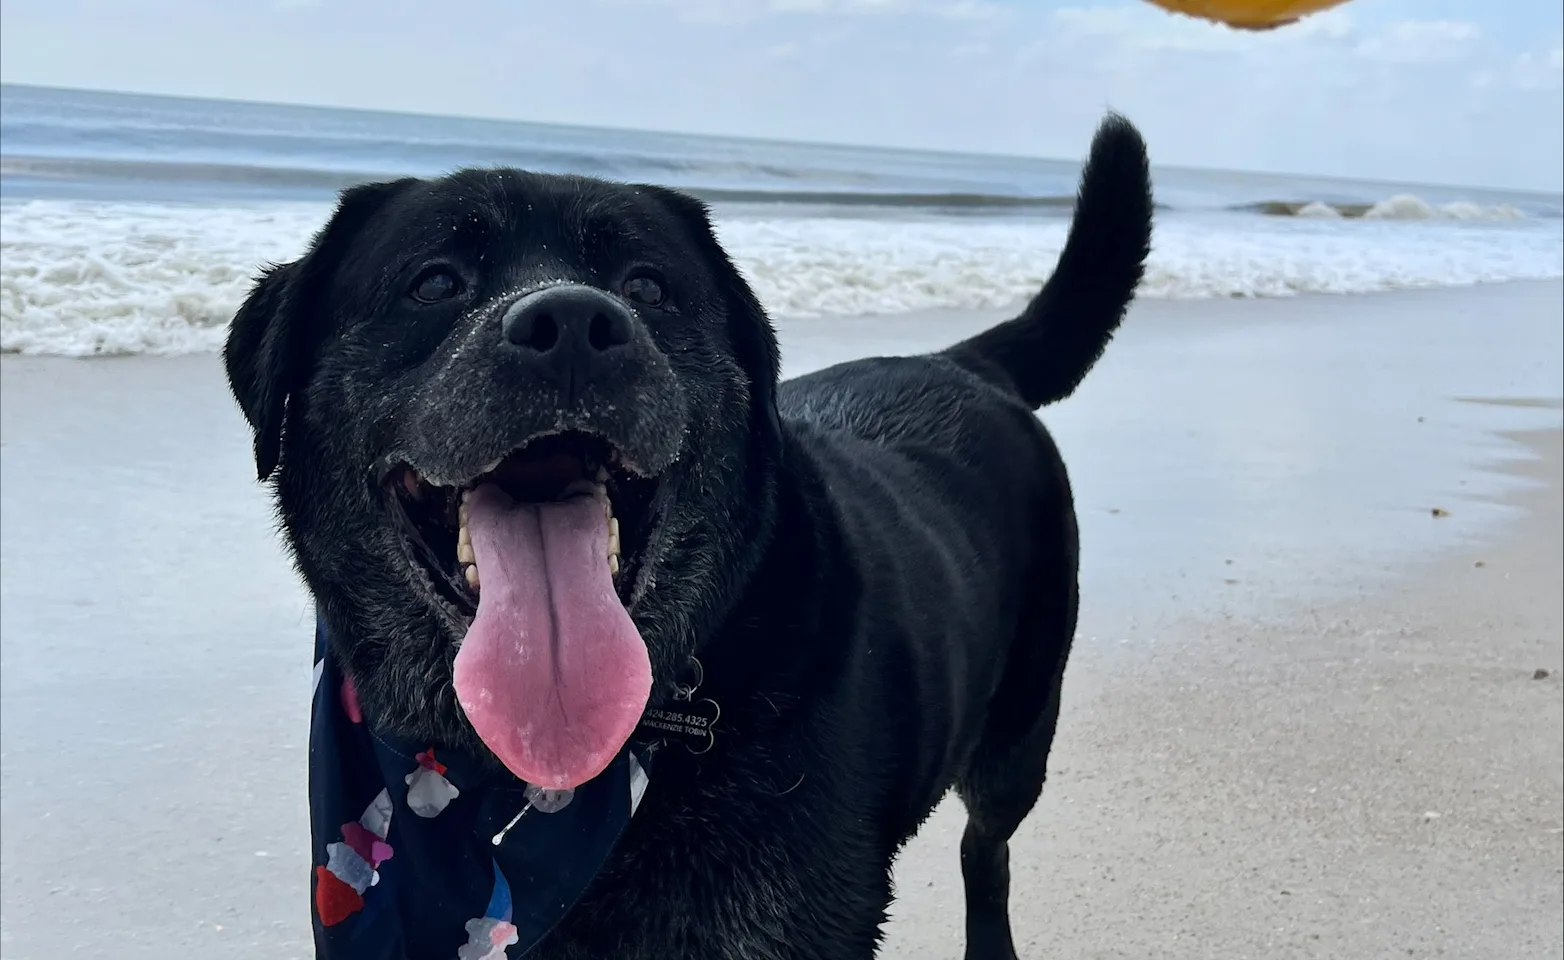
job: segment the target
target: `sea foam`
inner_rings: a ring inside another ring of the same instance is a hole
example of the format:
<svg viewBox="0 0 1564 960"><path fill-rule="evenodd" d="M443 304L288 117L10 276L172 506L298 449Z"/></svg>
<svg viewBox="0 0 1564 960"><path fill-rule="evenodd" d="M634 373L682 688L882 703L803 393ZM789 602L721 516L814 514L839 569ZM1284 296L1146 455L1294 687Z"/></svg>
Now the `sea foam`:
<svg viewBox="0 0 1564 960"><path fill-rule="evenodd" d="M4 205L0 222L0 350L70 356L201 352L219 349L229 320L263 264L297 257L330 211L327 205L310 203L212 207L34 199ZM1177 298L1280 296L1319 292L1350 293L1564 276L1564 230L1557 219L1518 221L1414 216L1417 205L1393 197L1380 215L1349 218L1312 215L1285 217L1171 213L1159 217L1142 296ZM746 216L718 218L718 234L767 307L775 316L849 316L933 309L1008 307L1022 302L1046 279L1064 241L1068 222L1062 218L998 220Z"/></svg>

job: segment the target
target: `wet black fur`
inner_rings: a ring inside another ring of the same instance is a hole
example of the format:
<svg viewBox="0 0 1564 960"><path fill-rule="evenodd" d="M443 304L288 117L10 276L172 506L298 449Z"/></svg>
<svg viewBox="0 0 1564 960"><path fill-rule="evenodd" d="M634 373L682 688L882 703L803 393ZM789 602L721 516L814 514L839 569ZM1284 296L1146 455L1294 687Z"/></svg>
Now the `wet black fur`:
<svg viewBox="0 0 1564 960"><path fill-rule="evenodd" d="M1152 206L1144 144L1129 123L1110 116L1094 139L1068 241L1050 281L1018 317L936 355L858 360L779 384L777 343L765 313L713 237L702 205L674 191L502 169L351 188L305 257L263 275L235 319L225 356L233 391L253 428L259 475L274 480L279 514L297 564L336 635L336 652L356 679L365 712L415 737L478 747L451 694L451 665L464 625L416 584L381 481L398 459L460 477L542 429L596 428L664 477L667 510L634 578L631 612L651 652L659 702L690 655L699 652L708 694L724 709L716 748L700 757L665 749L639 814L588 895L535 955L542 960L739 957L755 960L861 960L873 956L891 894L890 863L941 797L954 786L970 814L962 846L969 959L1009 958L1007 840L1038 798L1060 705L1060 687L1077 614L1077 528L1064 463L1033 410L1070 394L1103 351L1133 296L1149 246ZM568 405L551 385L515 372L500 344L499 316L519 293L562 279L616 291L627 271L646 264L664 273L673 308L637 307L637 338L614 382ZM456 301L416 305L406 294L413 277L434 260L452 264L468 285Z"/></svg>

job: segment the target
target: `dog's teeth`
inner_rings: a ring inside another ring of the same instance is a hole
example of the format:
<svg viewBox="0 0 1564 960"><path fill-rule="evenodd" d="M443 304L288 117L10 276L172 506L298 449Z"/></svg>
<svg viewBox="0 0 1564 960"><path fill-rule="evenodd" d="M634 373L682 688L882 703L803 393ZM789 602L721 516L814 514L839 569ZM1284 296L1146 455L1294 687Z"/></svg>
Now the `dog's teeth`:
<svg viewBox="0 0 1564 960"><path fill-rule="evenodd" d="M598 484L606 484L609 477L606 467L600 466L596 469L595 480Z"/></svg>
<svg viewBox="0 0 1564 960"><path fill-rule="evenodd" d="M475 564L475 556L466 516L465 504L459 511L460 517L457 545L457 558L459 562L470 565ZM475 586L476 568L469 565L468 581Z"/></svg>
<svg viewBox="0 0 1564 960"><path fill-rule="evenodd" d="M607 551L609 556L616 557L621 553L621 547L619 525L617 519L613 517L609 517L608 522L608 546Z"/></svg>
<svg viewBox="0 0 1564 960"><path fill-rule="evenodd" d="M608 565L612 576L617 576L620 569L620 561L618 555L610 555L608 558Z"/></svg>
<svg viewBox="0 0 1564 960"><path fill-rule="evenodd" d="M480 590L480 580L477 565L469 564L463 568L464 570L464 576L469 587L475 591Z"/></svg>

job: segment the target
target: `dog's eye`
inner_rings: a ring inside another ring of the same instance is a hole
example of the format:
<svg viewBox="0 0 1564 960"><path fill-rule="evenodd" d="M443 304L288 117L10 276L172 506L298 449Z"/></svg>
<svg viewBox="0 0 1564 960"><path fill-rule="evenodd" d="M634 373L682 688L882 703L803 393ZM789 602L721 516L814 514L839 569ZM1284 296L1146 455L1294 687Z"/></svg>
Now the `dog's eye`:
<svg viewBox="0 0 1564 960"><path fill-rule="evenodd" d="M420 274L411 286L410 295L416 300L423 303L433 303L445 300L455 296L461 291L461 281L448 267L431 267Z"/></svg>
<svg viewBox="0 0 1564 960"><path fill-rule="evenodd" d="M655 276L645 272L639 272L626 279L622 285L622 295L630 301L647 306L660 306L666 299L666 294L663 286Z"/></svg>

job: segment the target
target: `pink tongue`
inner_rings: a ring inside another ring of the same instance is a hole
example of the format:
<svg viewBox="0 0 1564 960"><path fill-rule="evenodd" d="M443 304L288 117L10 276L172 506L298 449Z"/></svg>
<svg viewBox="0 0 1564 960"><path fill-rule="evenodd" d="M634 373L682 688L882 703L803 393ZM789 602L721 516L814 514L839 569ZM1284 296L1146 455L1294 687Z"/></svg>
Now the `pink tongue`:
<svg viewBox="0 0 1564 960"><path fill-rule="evenodd" d="M579 786L603 771L635 730L651 692L651 673L647 649L615 592L607 562L607 523L604 503L588 495L544 504L516 503L496 485L486 484L473 491L466 500L467 522L480 579L479 607L454 662L454 686L458 701L480 738L512 773L531 784L556 789Z"/></svg>

